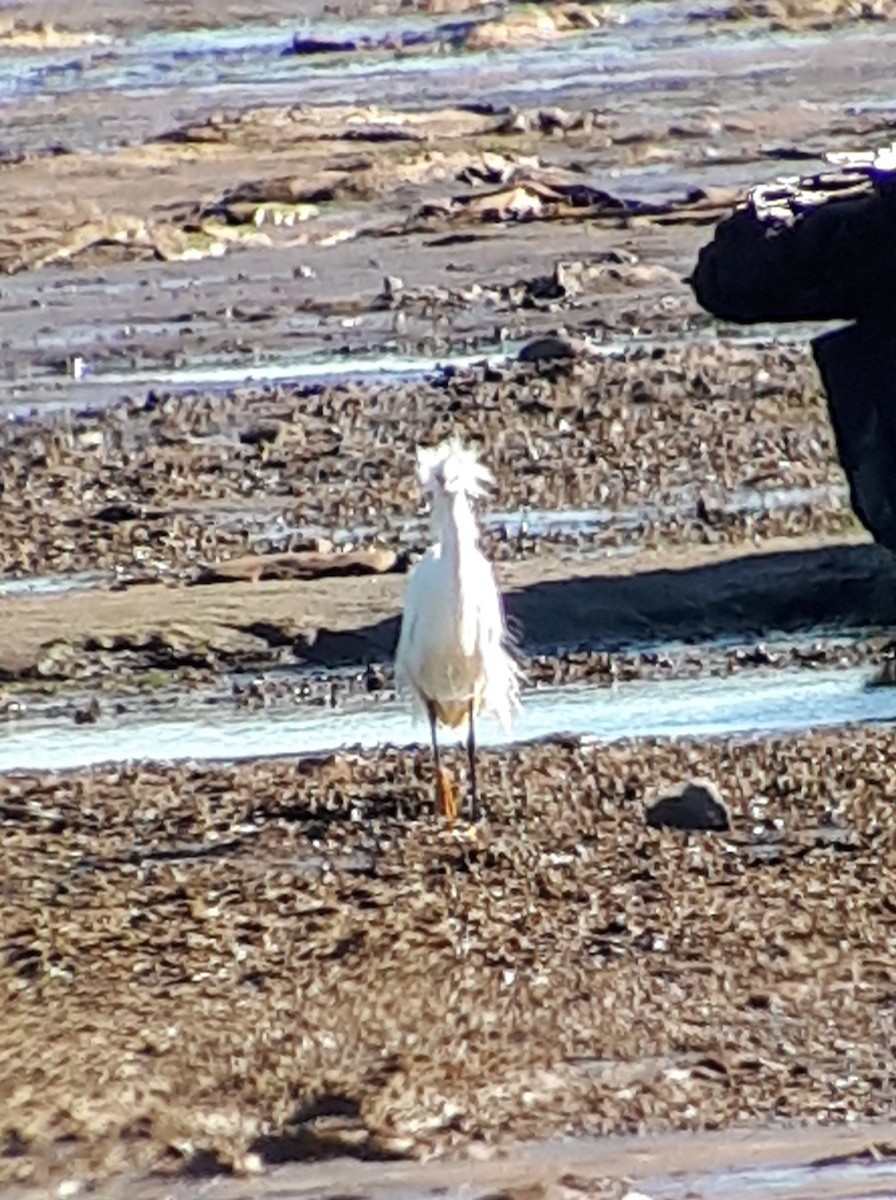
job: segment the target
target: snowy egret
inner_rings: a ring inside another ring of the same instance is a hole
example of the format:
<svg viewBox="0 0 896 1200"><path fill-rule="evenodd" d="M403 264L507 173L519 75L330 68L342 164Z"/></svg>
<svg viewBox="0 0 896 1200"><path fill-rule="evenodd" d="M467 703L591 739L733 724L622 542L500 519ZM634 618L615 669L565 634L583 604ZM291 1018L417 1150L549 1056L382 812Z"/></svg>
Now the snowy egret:
<svg viewBox="0 0 896 1200"><path fill-rule="evenodd" d="M491 566L478 547L478 527L470 500L483 494L483 485L493 480L490 472L478 462L475 453L453 438L432 449L417 448L417 471L422 490L431 497L434 543L414 568L408 583L396 658L397 685L412 694L417 710L428 718L435 764L437 809L453 820L457 807L450 779L440 764L437 724L460 730L466 724L472 819L477 821L479 813L475 766L475 716L482 712L494 712L509 733L513 710L519 706L518 669L508 649L508 637L502 602Z"/></svg>

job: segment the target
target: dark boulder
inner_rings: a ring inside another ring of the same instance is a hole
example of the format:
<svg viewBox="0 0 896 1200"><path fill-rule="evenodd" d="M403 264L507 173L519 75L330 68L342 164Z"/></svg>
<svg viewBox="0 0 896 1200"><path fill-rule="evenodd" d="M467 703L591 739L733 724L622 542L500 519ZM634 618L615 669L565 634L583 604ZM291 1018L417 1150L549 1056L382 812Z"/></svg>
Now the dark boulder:
<svg viewBox="0 0 896 1200"><path fill-rule="evenodd" d="M701 250L690 282L699 304L718 318L741 323L843 319L854 323L815 338L811 345L826 393L840 460L847 475L854 511L878 542L896 551L896 217L896 152L889 150L875 156L838 156L838 168L798 180L784 180L755 188L737 209L717 226L713 240Z"/></svg>
<svg viewBox="0 0 896 1200"><path fill-rule="evenodd" d="M851 504L857 516L878 542L896 552L896 312L895 308L890 319L865 320L820 336L812 341L813 352L828 399L828 406L840 459L849 483Z"/></svg>
<svg viewBox="0 0 896 1200"><path fill-rule="evenodd" d="M794 182L784 181L757 187L737 209L717 226L713 240L701 250L690 281L699 304L715 316L738 323L858 319L893 311L894 282L896 278L896 169L884 171L868 165L823 173Z"/></svg>

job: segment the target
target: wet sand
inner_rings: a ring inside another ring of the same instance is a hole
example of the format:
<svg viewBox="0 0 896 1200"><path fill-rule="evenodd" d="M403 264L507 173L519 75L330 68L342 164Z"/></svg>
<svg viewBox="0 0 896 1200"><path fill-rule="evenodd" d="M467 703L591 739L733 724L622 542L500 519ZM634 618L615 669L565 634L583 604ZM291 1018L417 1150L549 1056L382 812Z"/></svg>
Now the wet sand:
<svg viewBox="0 0 896 1200"><path fill-rule="evenodd" d="M0 380L0 713L8 729L35 717L73 727L211 703L241 710L387 694L405 574L429 536L412 475L413 446L457 430L483 449L497 481L482 514L531 686L659 679L672 707L677 678L754 671L758 700L768 671L891 662L896 568L853 518L804 328L739 330L717 326L698 309L685 280L701 244L744 187L822 153L890 140L894 23L853 21L841 4L741 6L709 15L664 2L532 15L463 3L305 6L226 4L64 5L4 4L0 43L3 371ZM778 1190L796 1196L876 1194L893 1142L893 791L888 728L868 724L766 737L597 742L564 736L482 753L488 820L474 840L433 818L429 754L418 748L229 763L148 763L1 774L0 1180L24 1191L148 1195L412 1195L443 1186L468 1196L619 1197L639 1182L654 1197ZM643 808L666 788L699 774L716 782L732 811L731 832L693 837L646 828ZM356 48L284 56L307 31ZM866 1174L820 1171L829 1152L852 1156ZM460 18L492 23L450 38L443 26ZM345 575L344 551L366 560L366 574Z"/></svg>

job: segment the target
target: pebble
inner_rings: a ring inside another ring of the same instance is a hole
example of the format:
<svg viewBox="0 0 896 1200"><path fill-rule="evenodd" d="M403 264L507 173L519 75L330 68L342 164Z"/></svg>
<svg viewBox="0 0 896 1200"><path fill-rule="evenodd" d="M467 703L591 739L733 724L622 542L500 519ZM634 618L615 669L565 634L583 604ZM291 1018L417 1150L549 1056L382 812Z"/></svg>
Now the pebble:
<svg viewBox="0 0 896 1200"><path fill-rule="evenodd" d="M730 814L716 786L708 780L693 780L685 783L663 796L646 810L645 819L647 826L655 828L663 827L696 832L727 832L731 826Z"/></svg>

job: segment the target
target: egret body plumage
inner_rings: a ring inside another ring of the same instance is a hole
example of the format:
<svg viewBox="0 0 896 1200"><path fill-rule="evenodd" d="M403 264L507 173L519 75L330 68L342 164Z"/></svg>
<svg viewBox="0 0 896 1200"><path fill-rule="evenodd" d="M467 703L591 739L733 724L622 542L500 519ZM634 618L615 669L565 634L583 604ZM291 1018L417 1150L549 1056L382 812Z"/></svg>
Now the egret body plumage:
<svg viewBox="0 0 896 1200"><path fill-rule="evenodd" d="M479 810L475 768L475 717L482 712L494 712L509 733L513 711L520 704L517 667L507 647L508 637L502 602L491 565L478 547L479 532L471 500L483 493L483 485L492 481L491 473L455 438L432 449L417 448L417 471L422 490L431 497L434 542L414 568L408 583L396 658L397 685L411 692L418 710L428 718L435 762L437 804L447 816L455 816L453 794L440 764L437 725L457 729L466 724L472 815L477 820Z"/></svg>

